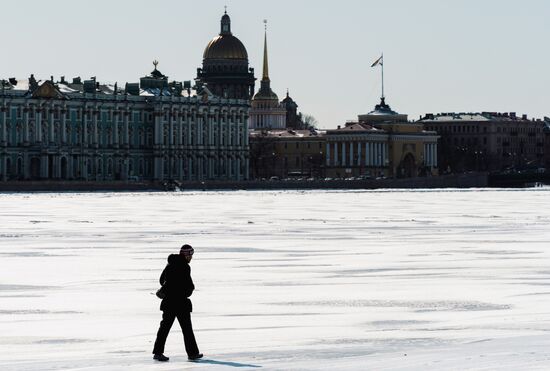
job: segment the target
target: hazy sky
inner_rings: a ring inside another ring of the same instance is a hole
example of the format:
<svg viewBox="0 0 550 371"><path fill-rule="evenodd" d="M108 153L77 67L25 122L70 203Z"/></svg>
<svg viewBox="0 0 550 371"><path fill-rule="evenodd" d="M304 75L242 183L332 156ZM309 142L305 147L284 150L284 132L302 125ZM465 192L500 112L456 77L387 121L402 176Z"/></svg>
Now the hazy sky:
<svg viewBox="0 0 550 371"><path fill-rule="evenodd" d="M152 70L152 60L159 59L159 69L173 80L192 80L201 64L204 47L219 31L219 23L225 4L232 19L232 31L245 45L257 77L261 78L263 35L263 18L269 21L268 38L272 87L282 100L288 87L302 112L314 115L324 128L334 127L372 109L380 97L380 70L369 66L384 52L387 102L396 110L415 119L427 112L495 111L524 113L535 117L550 116L550 0L388 0L294 1L288 0L159 0L155 1L133 0L2 0L0 78L16 77L26 78L32 73L41 78L65 76L88 78L95 75L102 82L136 81Z"/></svg>

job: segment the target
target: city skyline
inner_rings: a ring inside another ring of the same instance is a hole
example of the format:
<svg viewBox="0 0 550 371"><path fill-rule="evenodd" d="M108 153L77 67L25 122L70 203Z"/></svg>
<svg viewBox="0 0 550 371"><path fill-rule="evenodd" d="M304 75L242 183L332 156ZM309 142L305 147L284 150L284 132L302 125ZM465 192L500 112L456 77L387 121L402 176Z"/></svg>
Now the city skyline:
<svg viewBox="0 0 550 371"><path fill-rule="evenodd" d="M343 4L323 4L315 7L283 0L275 4L246 1L214 1L202 4L161 1L152 11L149 3L142 1L108 3L104 0L75 4L66 0L59 0L53 3L29 2L3 5L5 13L12 15L3 20L5 28L15 31L3 40L10 56L0 61L0 78L28 78L32 72L40 79L63 76L67 78L96 76L101 82L135 82L150 71L154 59L160 60L159 69L174 80L192 80L201 64L204 47L219 32L219 20L226 4L233 21L233 32L246 45L251 66L255 68L258 91L262 64L264 19L268 19L269 58L272 87L282 100L288 88L302 111L317 118L321 128L332 128L371 110L379 100L381 85L379 70L369 67L383 52L385 65L385 93L392 108L415 119L426 112L511 111L535 117L549 116L547 87L550 80L544 66L549 53L542 44L550 32L544 18L550 6L542 1L529 1L528 6L507 2L488 1L481 4L470 1L447 5L430 0L410 4L404 1L392 1L384 3L347 1Z"/></svg>

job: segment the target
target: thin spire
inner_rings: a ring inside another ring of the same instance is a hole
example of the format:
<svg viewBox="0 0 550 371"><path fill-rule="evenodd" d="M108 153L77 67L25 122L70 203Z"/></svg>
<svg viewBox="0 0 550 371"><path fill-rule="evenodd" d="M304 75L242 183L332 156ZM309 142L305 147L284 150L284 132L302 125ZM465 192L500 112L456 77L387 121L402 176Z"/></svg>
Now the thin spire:
<svg viewBox="0 0 550 371"><path fill-rule="evenodd" d="M264 40L264 50L263 71L263 76L262 80L266 80L269 81L269 74L268 61L267 40L267 20L264 20L265 29Z"/></svg>

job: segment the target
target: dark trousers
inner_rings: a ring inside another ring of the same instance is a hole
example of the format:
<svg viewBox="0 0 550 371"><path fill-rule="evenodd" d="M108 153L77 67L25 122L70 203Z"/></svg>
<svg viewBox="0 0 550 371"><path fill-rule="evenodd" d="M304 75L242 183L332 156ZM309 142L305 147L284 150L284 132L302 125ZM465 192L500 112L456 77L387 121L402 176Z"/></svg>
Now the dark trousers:
<svg viewBox="0 0 550 371"><path fill-rule="evenodd" d="M177 317L179 323L183 333L186 352L188 356L198 355L199 351L192 328L190 313L185 311L163 311L163 316L157 335L153 350L153 354L163 354L167 337L175 319Z"/></svg>

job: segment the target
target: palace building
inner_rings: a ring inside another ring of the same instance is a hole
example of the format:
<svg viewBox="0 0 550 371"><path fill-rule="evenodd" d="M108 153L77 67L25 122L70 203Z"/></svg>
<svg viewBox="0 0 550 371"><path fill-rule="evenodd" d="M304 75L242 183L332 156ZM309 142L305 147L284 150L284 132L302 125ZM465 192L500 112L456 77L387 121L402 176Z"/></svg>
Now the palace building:
<svg viewBox="0 0 550 371"><path fill-rule="evenodd" d="M190 88L185 90L182 83L171 82L156 69L138 83L126 84L125 89L120 89L115 85L101 84L93 79L82 81L77 77L71 82L60 80L36 81L32 75L29 81L2 80L0 94L0 176L2 180L126 180L130 179L155 180L248 180L248 132L247 128L249 105L248 101L223 99L204 92L193 95Z"/></svg>
<svg viewBox="0 0 550 371"><path fill-rule="evenodd" d="M79 78L37 81L32 74L28 80L9 79L0 81L0 180L76 180L99 181L111 180L186 181L221 180L247 180L249 176L249 159L248 124L251 97L254 91L254 72L248 66L248 56L245 47L231 32L231 22L227 13L222 16L220 34L207 45L203 57L203 68L199 70L196 86L192 87L190 81L182 82L171 81L157 69L158 61L153 71L136 83L127 83L122 89L116 84L101 84L94 78L83 81Z"/></svg>

